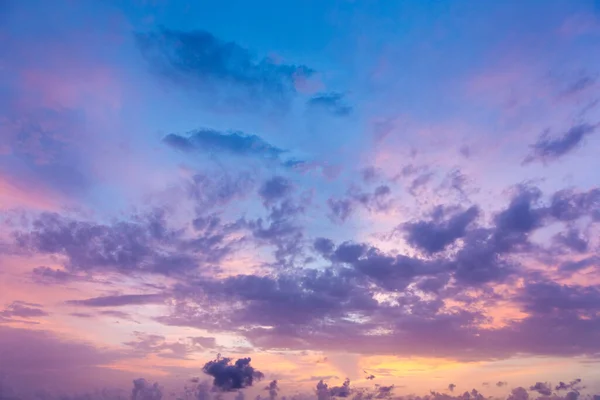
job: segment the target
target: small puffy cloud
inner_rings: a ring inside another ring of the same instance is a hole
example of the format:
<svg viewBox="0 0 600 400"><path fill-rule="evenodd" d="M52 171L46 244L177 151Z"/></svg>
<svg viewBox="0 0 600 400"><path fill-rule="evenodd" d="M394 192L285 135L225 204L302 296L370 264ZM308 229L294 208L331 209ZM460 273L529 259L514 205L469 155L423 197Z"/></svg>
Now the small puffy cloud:
<svg viewBox="0 0 600 400"><path fill-rule="evenodd" d="M203 368L203 372L213 377L213 384L216 389L223 391L232 391L245 388L251 386L255 380L260 380L264 377L263 373L253 368L250 364L252 358L242 358L232 363L232 359L218 357L217 359L206 363Z"/></svg>

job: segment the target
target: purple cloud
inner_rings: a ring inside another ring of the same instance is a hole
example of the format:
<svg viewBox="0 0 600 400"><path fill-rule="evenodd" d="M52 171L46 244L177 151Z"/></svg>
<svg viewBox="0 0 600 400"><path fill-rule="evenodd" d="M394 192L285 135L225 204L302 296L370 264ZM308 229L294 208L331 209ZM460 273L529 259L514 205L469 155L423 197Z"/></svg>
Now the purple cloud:
<svg viewBox="0 0 600 400"><path fill-rule="evenodd" d="M138 295L117 295L97 297L81 300L71 300L67 301L67 304L79 306L92 307L115 307L131 305L158 304L164 302L165 298L165 294L140 294Z"/></svg>
<svg viewBox="0 0 600 400"><path fill-rule="evenodd" d="M595 132L597 125L583 124L575 125L560 137L555 138L551 138L547 132L541 135L536 142L531 146L532 150L530 154L525 159L522 163L528 164L536 161L546 163L557 160L577 148L585 137Z"/></svg>

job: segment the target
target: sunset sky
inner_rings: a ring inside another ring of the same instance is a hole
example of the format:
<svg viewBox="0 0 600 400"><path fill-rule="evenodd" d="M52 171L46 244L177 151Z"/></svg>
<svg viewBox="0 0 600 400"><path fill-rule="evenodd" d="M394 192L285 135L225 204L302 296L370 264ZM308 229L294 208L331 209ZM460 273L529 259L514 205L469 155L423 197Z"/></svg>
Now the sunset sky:
<svg viewBox="0 0 600 400"><path fill-rule="evenodd" d="M523 386L532 398L549 395L537 382L549 385L553 395L572 400L557 384L582 379L581 397L600 393L600 1L584 0L431 1L427 0L176 0L0 0L0 388L70 393L113 387L131 391L133 378L162 384L168 397L194 378L213 383L201 368L218 354L235 359L249 357L265 379L246 389L246 398L270 397L266 384L277 379L280 395L314 395L321 379L334 397L347 377L354 388L380 389L394 384L393 396L434 392L453 396L475 389L489 396L524 400L514 389Z"/></svg>

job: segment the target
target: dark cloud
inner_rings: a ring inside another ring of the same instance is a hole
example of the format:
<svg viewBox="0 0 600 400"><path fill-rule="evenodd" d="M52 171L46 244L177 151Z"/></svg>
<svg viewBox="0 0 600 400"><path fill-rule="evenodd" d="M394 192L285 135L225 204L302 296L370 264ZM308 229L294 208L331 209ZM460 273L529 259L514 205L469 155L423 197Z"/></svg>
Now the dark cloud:
<svg viewBox="0 0 600 400"><path fill-rule="evenodd" d="M335 247L335 245L333 241L329 239L320 237L314 240L313 246L315 250L316 251L320 254L325 256L329 256L331 254Z"/></svg>
<svg viewBox="0 0 600 400"><path fill-rule="evenodd" d="M19 301L15 301L6 306L4 310L0 311L0 318L5 318L7 319L16 317L19 318L26 318L26 319L38 317L45 317L50 315L43 310L41 304L30 303Z"/></svg>
<svg viewBox="0 0 600 400"><path fill-rule="evenodd" d="M162 388L156 383L152 384L144 379L140 378L133 381L134 386L132 390L131 396L131 400L161 400L163 396Z"/></svg>
<svg viewBox="0 0 600 400"><path fill-rule="evenodd" d="M456 387L456 385L452 383L448 385L448 390L449 388L450 392L453 392Z"/></svg>
<svg viewBox="0 0 600 400"><path fill-rule="evenodd" d="M537 382L536 384L531 386L529 390L538 392L540 394L544 396L549 396L552 394L552 390L549 384L544 382Z"/></svg>
<svg viewBox="0 0 600 400"><path fill-rule="evenodd" d="M265 388L265 390L267 390L269 394L269 398L270 400L274 400L277 398L279 389L277 380L272 380Z"/></svg>
<svg viewBox="0 0 600 400"><path fill-rule="evenodd" d="M200 30L190 31L180 31L163 28L153 32L135 34L137 45L155 73L185 87L211 94L213 102L223 99L230 104L243 104L247 107L263 101L268 101L276 105L286 104L296 91L295 86L296 81L308 78L315 72L307 66L277 63L267 58L258 59L246 49L233 42L226 42L205 31Z"/></svg>
<svg viewBox="0 0 600 400"><path fill-rule="evenodd" d="M554 161L564 156L579 146L582 141L587 135L591 135L596 130L597 126L588 124L582 124L571 127L565 134L560 137L554 138L550 137L547 132L543 133L531 147L532 151L525 159L522 163L527 164L534 162L539 162L546 163Z"/></svg>
<svg viewBox="0 0 600 400"><path fill-rule="evenodd" d="M65 270L59 269L53 269L45 266L41 266L33 269L32 274L34 280L39 283L46 284L62 284L75 281L82 280L82 277Z"/></svg>
<svg viewBox="0 0 600 400"><path fill-rule="evenodd" d="M558 220L568 222L577 220L584 216L589 216L596 221L600 221L600 189L594 188L587 191L579 192L568 189L558 191L552 195L550 204L548 210L552 217Z"/></svg>
<svg viewBox="0 0 600 400"><path fill-rule="evenodd" d="M252 135L241 132L222 132L210 129L201 129L189 132L185 135L174 134L174 133L167 135L163 140L166 144L178 150L186 152L219 153L232 154L230 155L262 158L268 160L276 160L287 151L272 145L256 135Z"/></svg>
<svg viewBox="0 0 600 400"><path fill-rule="evenodd" d="M503 387L507 385L508 383L504 381L498 381L496 384L497 387Z"/></svg>
<svg viewBox="0 0 600 400"><path fill-rule="evenodd" d="M507 208L502 211L495 216L496 234L499 238L503 239L510 238L515 235L526 234L542 226L543 220L546 215L546 210L542 207L535 207L537 206L542 194L540 190L534 187L523 187L517 187L517 193L511 200Z"/></svg>
<svg viewBox="0 0 600 400"><path fill-rule="evenodd" d="M308 100L307 104L309 108L314 109L321 109L336 116L345 116L349 115L352 111L352 107L345 102L344 98L345 96L340 93L332 92L330 93L321 93L314 96Z"/></svg>
<svg viewBox="0 0 600 400"><path fill-rule="evenodd" d="M287 179L281 176L276 176L263 183L263 184L259 189L258 194L262 199L265 204L270 204L285 197L290 194L293 189L292 183Z"/></svg>
<svg viewBox="0 0 600 400"><path fill-rule="evenodd" d="M553 242L558 245L566 248L574 252L579 253L584 253L588 250L589 244L588 239L580 232L576 229L572 228L565 232L560 232L553 237Z"/></svg>
<svg viewBox="0 0 600 400"><path fill-rule="evenodd" d="M181 251L182 241L182 232L170 230L167 226L164 212L158 211L151 214L133 217L129 220L118 221L110 225L72 219L55 213L43 213L33 222L30 230L16 232L16 242L20 249L45 254L55 254L67 256L68 261L66 266L69 271L90 271L111 269L122 273L149 272L169 275L183 272L197 267L194 255Z"/></svg>
<svg viewBox="0 0 600 400"><path fill-rule="evenodd" d="M344 398L349 397L352 392L350 385L350 380L346 379L341 386L334 386L330 387L321 379L317 384L316 388L317 400L328 400L334 397L339 397Z"/></svg>
<svg viewBox="0 0 600 400"><path fill-rule="evenodd" d="M253 220L247 221L247 226L250 230L255 240L260 244L270 245L275 247L274 255L277 262L281 265L291 265L302 252L303 246L303 227L299 224L298 219L305 211L304 201L298 203L291 199L287 198L268 207L269 213L265 218L260 218Z"/></svg>
<svg viewBox="0 0 600 400"><path fill-rule="evenodd" d="M349 396L352 392L350 386L350 380L347 378L343 383L341 386L335 386L329 387L329 393L331 397L340 397L344 398Z"/></svg>
<svg viewBox="0 0 600 400"><path fill-rule="evenodd" d="M462 211L449 212L442 208L439 208L432 213L433 219L426 221L418 221L405 224L400 228L406 232L406 239L408 243L421 250L429 254L432 254L443 250L458 239L466 236L467 227L479 216L479 209L474 206Z"/></svg>
<svg viewBox="0 0 600 400"><path fill-rule="evenodd" d="M165 301L165 296L162 294L141 294L137 295L117 295L97 297L81 300L71 300L67 301L67 304L79 306L92 307L115 307L133 305L155 304L159 304Z"/></svg>
<svg viewBox="0 0 600 400"><path fill-rule="evenodd" d="M557 282L543 282L527 283L519 295L518 299L522 304L524 310L535 315L562 314L576 313L577 315L594 317L600 310L600 288L595 286L584 286L562 285Z"/></svg>
<svg viewBox="0 0 600 400"><path fill-rule="evenodd" d="M578 378L566 383L561 381L555 388L556 391L567 390L579 390L577 389L580 384L582 380Z"/></svg>
<svg viewBox="0 0 600 400"><path fill-rule="evenodd" d="M251 386L255 380L260 380L265 376L259 371L254 369L250 364L252 358L240 358L234 364L230 358L222 358L218 357L217 359L206 363L203 368L203 372L213 377L213 384L215 388L224 391L231 391L245 388Z"/></svg>

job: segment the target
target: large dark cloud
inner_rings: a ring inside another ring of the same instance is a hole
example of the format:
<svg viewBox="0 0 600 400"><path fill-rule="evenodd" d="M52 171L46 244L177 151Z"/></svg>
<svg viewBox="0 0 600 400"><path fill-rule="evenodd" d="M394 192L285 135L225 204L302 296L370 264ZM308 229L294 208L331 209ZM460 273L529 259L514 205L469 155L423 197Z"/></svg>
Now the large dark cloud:
<svg viewBox="0 0 600 400"><path fill-rule="evenodd" d="M404 224L402 228L406 233L406 238L408 243L422 250L427 253L432 254L443 250L458 239L464 237L468 226L477 218L479 211L477 207L473 206L465 210L452 213L448 216L448 212L441 207L432 213L432 219L427 221L420 221Z"/></svg>
<svg viewBox="0 0 600 400"><path fill-rule="evenodd" d="M595 132L597 126L583 123L572 127L560 137L553 138L549 136L547 132L541 135L536 142L531 147L531 153L525 158L524 163L526 164L538 161L545 163L557 160L577 148L585 137Z"/></svg>
<svg viewBox="0 0 600 400"><path fill-rule="evenodd" d="M231 104L243 103L247 107L252 106L256 108L260 102L268 101L277 105L285 104L296 91L294 82L310 77L315 71L303 65L295 65L275 62L267 58L257 58L246 49L233 42L226 42L205 31L200 30L190 31L180 31L163 28L153 32L136 33L135 38L138 46L153 71L173 82L180 83L183 87L211 93L213 102L220 98Z"/></svg>
<svg viewBox="0 0 600 400"><path fill-rule="evenodd" d="M218 358L205 364L203 368L203 372L213 377L213 384L215 388L224 391L231 391L245 388L251 386L255 380L260 380L264 377L263 373L255 369L250 364L252 359L248 357L239 359L233 363L230 358Z"/></svg>
<svg viewBox="0 0 600 400"><path fill-rule="evenodd" d="M219 218L211 214L199 217L191 224L196 228L193 235L184 235L184 230L171 228L167 225L165 212L160 211L144 215L135 215L128 219L107 224L75 219L55 213L44 213L38 216L27 229L20 230L15 233L16 246L21 251L64 256L66 272L41 268L34 270L34 278L46 280L50 279L62 281L78 278L72 273L92 273L106 271L116 271L124 274L151 273L167 275L175 275L187 273L196 269L200 266L210 266L216 264L232 251L239 239L229 239L227 235L242 228L239 223L222 223Z"/></svg>
<svg viewBox="0 0 600 400"><path fill-rule="evenodd" d="M199 281L179 286L174 291L177 297L171 314L159 319L166 324L193 326L204 329L233 331L244 336L253 344L262 348L321 349L381 354L397 354L445 357L467 360L504 358L517 354L573 356L595 354L600 350L598 338L600 297L595 286L559 285L543 275L529 273L518 261L523 254L536 254L540 249L530 242L530 236L537 230L558 220L535 188L519 187L506 207L490 217L491 226L472 226L468 222L475 215L459 211L452 212L444 222L459 214L461 223L461 242L453 252L420 256L384 251L370 244L350 241L337 244L328 238L317 238L312 248L329 266L316 269L277 270L266 276L242 275ZM509 301L527 315L497 328L483 327L491 321L484 308L497 306ZM494 290L497 283L516 283L517 278L524 278L527 283L509 295ZM218 313L210 312L208 305L220 304ZM595 210L591 207L582 215L589 215ZM449 306L448 299L459 306ZM553 327L561 326L560 334Z"/></svg>
<svg viewBox="0 0 600 400"><path fill-rule="evenodd" d="M21 231L16 234L16 241L20 248L44 254L58 254L68 257L67 268L72 271L91 271L97 269L112 269L126 273L141 271L169 274L187 270L195 267L192 257L177 251L179 233L167 228L164 214L156 213L146 216L138 217L108 225L72 219L55 213L43 213L33 223L29 231Z"/></svg>

